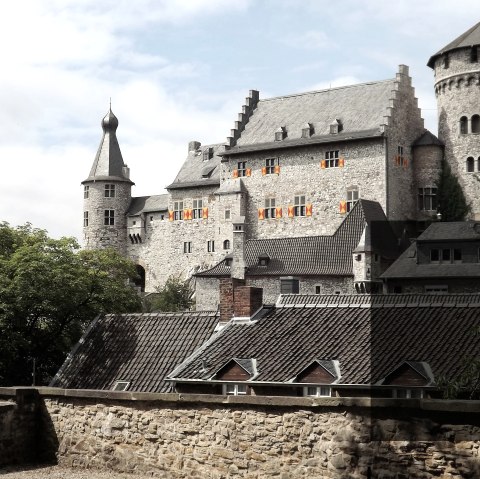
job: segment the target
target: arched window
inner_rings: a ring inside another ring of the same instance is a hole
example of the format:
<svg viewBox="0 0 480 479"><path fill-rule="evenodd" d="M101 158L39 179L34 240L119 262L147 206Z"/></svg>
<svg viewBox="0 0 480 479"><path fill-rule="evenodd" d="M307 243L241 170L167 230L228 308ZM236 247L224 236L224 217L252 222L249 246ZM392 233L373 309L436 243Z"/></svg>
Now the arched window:
<svg viewBox="0 0 480 479"><path fill-rule="evenodd" d="M463 134L467 134L468 132L468 120L466 116L462 116L460 119L460 133Z"/></svg>
<svg viewBox="0 0 480 479"><path fill-rule="evenodd" d="M480 133L480 116L478 115L473 115L471 119L471 132L474 133Z"/></svg>
<svg viewBox="0 0 480 479"><path fill-rule="evenodd" d="M474 172L474 158L472 157L468 157L466 163L466 168L467 172Z"/></svg>
<svg viewBox="0 0 480 479"><path fill-rule="evenodd" d="M223 249L226 250L230 249L230 240L226 239L228 240L224 240L223 245Z"/></svg>

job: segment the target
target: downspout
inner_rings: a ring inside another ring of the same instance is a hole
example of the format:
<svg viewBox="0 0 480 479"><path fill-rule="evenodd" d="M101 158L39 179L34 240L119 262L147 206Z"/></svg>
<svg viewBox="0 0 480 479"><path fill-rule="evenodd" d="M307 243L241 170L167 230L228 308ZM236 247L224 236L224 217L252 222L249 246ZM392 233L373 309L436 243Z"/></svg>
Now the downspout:
<svg viewBox="0 0 480 479"><path fill-rule="evenodd" d="M384 140L385 162L385 212L387 219L390 219L389 210L389 173L388 166L389 168L388 153L388 138L384 136Z"/></svg>

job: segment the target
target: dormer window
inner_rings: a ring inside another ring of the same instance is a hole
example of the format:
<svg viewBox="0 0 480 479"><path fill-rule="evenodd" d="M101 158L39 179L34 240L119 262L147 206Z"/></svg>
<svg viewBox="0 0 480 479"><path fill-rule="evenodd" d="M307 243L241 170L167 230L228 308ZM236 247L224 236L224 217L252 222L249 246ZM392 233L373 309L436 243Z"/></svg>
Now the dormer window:
<svg viewBox="0 0 480 479"><path fill-rule="evenodd" d="M275 132L275 141L281 141L285 139L287 135L287 133L285 127L281 126L283 127L279 127Z"/></svg>
<svg viewBox="0 0 480 479"><path fill-rule="evenodd" d="M302 128L302 138L310 138L314 132L313 125L310 123L306 123Z"/></svg>
<svg viewBox="0 0 480 479"><path fill-rule="evenodd" d="M118 382L117 380L112 388L113 391L123 391L127 390L127 389L130 384L131 383L127 381L123 381L119 380Z"/></svg>
<svg viewBox="0 0 480 479"><path fill-rule="evenodd" d="M262 267L264 267L268 266L270 259L269 255L267 254L260 254L258 258L258 265Z"/></svg>
<svg viewBox="0 0 480 479"><path fill-rule="evenodd" d="M335 119L335 121L330 124L330 134L338 134L343 129L342 125L341 120L337 119Z"/></svg>
<svg viewBox="0 0 480 479"><path fill-rule="evenodd" d="M213 156L213 149L212 147L208 147L203 150L203 161L207 161L211 159Z"/></svg>

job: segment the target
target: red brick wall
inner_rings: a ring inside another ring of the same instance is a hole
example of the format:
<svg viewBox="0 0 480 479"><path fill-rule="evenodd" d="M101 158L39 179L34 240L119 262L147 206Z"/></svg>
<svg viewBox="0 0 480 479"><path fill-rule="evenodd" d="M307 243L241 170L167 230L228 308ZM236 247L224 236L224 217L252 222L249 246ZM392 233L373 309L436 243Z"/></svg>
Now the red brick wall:
<svg viewBox="0 0 480 479"><path fill-rule="evenodd" d="M220 278L220 322L229 322L234 315L234 289L245 284L245 281L236 279L228 278Z"/></svg>
<svg viewBox="0 0 480 479"><path fill-rule="evenodd" d="M251 317L256 311L262 307L263 303L263 289L249 286L240 286L235 288L234 295L234 311L236 317Z"/></svg>

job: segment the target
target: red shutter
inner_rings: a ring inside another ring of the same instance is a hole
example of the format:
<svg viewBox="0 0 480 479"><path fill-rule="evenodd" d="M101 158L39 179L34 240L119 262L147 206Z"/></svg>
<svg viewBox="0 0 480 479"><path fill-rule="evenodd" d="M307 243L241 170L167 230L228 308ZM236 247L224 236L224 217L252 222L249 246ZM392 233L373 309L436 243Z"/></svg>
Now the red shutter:
<svg viewBox="0 0 480 479"><path fill-rule="evenodd" d="M246 171L246 176L249 177L251 176L251 172L252 172L251 168L247 168Z"/></svg>
<svg viewBox="0 0 480 479"><path fill-rule="evenodd" d="M276 175L280 174L280 166L278 165L276 165L274 169L275 174L278 174Z"/></svg>
<svg viewBox="0 0 480 479"><path fill-rule="evenodd" d="M344 167L345 160L343 159L345 158L339 158L339 167Z"/></svg>
<svg viewBox="0 0 480 479"><path fill-rule="evenodd" d="M261 172L262 172L262 176L265 176L266 174L266 167L262 167Z"/></svg>
<svg viewBox="0 0 480 479"><path fill-rule="evenodd" d="M263 220L265 218L264 213L264 208L259 208L258 211L258 218L259 220Z"/></svg>
<svg viewBox="0 0 480 479"><path fill-rule="evenodd" d="M192 218L192 210L190 209L184 209L184 220L191 220Z"/></svg>
<svg viewBox="0 0 480 479"><path fill-rule="evenodd" d="M321 160L321 168L324 169L326 168L326 160Z"/></svg>
<svg viewBox="0 0 480 479"><path fill-rule="evenodd" d="M289 206L288 209L288 216L289 218L293 218L294 216L294 208L293 206Z"/></svg>
<svg viewBox="0 0 480 479"><path fill-rule="evenodd" d="M204 207L202 210L202 218L204 219L208 219L208 207Z"/></svg>
<svg viewBox="0 0 480 479"><path fill-rule="evenodd" d="M170 221L174 221L174 211L169 210L168 212L169 220Z"/></svg>
<svg viewBox="0 0 480 479"><path fill-rule="evenodd" d="M275 217L277 218L281 218L283 214L283 210L282 207L276 207L275 212Z"/></svg>
<svg viewBox="0 0 480 479"><path fill-rule="evenodd" d="M312 216L312 211L313 207L312 204L306 204L306 216Z"/></svg>
<svg viewBox="0 0 480 479"><path fill-rule="evenodd" d="M341 201L340 204L340 213L344 214L345 212L346 214L347 210L346 201Z"/></svg>
<svg viewBox="0 0 480 479"><path fill-rule="evenodd" d="M238 178L238 171L239 170L235 169L233 171L233 178Z"/></svg>

